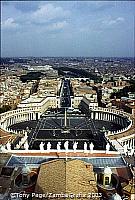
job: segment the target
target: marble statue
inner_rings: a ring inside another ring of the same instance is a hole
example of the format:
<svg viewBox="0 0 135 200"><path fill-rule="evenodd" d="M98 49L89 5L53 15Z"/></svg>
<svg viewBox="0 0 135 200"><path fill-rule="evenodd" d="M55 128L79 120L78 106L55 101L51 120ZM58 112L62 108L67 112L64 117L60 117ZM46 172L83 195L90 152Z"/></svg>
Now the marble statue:
<svg viewBox="0 0 135 200"><path fill-rule="evenodd" d="M106 151L108 152L110 149L110 144L108 142L106 146Z"/></svg>
<svg viewBox="0 0 135 200"><path fill-rule="evenodd" d="M67 140L64 144L65 150L68 151L69 142Z"/></svg>
<svg viewBox="0 0 135 200"><path fill-rule="evenodd" d="M25 134L24 138L27 139L28 136L26 131Z"/></svg>
<svg viewBox="0 0 135 200"><path fill-rule="evenodd" d="M24 142L24 147L26 151L29 149L29 145L27 139L25 143Z"/></svg>
<svg viewBox="0 0 135 200"><path fill-rule="evenodd" d="M20 147L19 143L18 145L17 143L16 148L19 149Z"/></svg>
<svg viewBox="0 0 135 200"><path fill-rule="evenodd" d="M131 156L135 155L134 154L134 149L131 149Z"/></svg>
<svg viewBox="0 0 135 200"><path fill-rule="evenodd" d="M51 148L51 143L49 141L47 144L47 151L49 152Z"/></svg>
<svg viewBox="0 0 135 200"><path fill-rule="evenodd" d="M40 144L40 150L43 151L44 149L44 143L42 141Z"/></svg>
<svg viewBox="0 0 135 200"><path fill-rule="evenodd" d="M0 148L1 151L4 152L6 151L5 145L2 145Z"/></svg>
<svg viewBox="0 0 135 200"><path fill-rule="evenodd" d="M60 151L61 142L58 142L57 145L57 151Z"/></svg>
<svg viewBox="0 0 135 200"><path fill-rule="evenodd" d="M9 141L8 142L6 145L8 151L9 150L10 152L11 148L11 145Z"/></svg>
<svg viewBox="0 0 135 200"><path fill-rule="evenodd" d="M126 155L128 151L128 145L126 143L124 146L124 154Z"/></svg>
<svg viewBox="0 0 135 200"><path fill-rule="evenodd" d="M87 152L87 144L88 143L84 142L84 152Z"/></svg>
<svg viewBox="0 0 135 200"><path fill-rule="evenodd" d="M94 145L91 141L90 146L90 151L93 151L94 147Z"/></svg>
<svg viewBox="0 0 135 200"><path fill-rule="evenodd" d="M79 142L74 142L73 147L74 152L76 152L77 147L78 143Z"/></svg>

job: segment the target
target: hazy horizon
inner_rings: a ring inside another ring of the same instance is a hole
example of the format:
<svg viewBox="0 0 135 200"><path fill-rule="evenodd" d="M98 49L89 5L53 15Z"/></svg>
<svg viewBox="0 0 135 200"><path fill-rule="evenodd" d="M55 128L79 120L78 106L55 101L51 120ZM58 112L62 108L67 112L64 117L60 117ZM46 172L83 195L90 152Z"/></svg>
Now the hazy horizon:
<svg viewBox="0 0 135 200"><path fill-rule="evenodd" d="M129 56L118 57L114 56L116 57L110 56L3 56L0 58L135 58L135 56L131 56L127 57Z"/></svg>

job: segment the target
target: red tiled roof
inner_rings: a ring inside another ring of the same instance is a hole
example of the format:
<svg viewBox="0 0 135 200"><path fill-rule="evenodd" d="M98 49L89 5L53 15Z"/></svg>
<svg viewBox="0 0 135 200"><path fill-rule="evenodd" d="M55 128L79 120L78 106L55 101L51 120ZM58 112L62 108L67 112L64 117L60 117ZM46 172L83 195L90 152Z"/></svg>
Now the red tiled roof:
<svg viewBox="0 0 135 200"><path fill-rule="evenodd" d="M122 179L130 180L132 177L131 173L129 169L130 168L124 167L126 168L116 168L117 172L117 174L118 176L124 178Z"/></svg>
<svg viewBox="0 0 135 200"><path fill-rule="evenodd" d="M10 140L14 138L15 137L11 134L1 129L0 130L0 144L6 144L8 142L9 138Z"/></svg>
<svg viewBox="0 0 135 200"><path fill-rule="evenodd" d="M89 153L77 152L78 153L71 152L67 153L63 152L58 153L56 152L52 152L48 153L44 152L36 152L38 153L33 152L32 154L32 152L28 153L30 152L23 153L18 151L17 153L13 153L15 154L25 156L31 156L29 155L36 156L54 156L59 158L60 157L67 157L65 156L70 157L118 157L119 155L120 154L115 154L111 153L113 154L99 153L92 153L94 154Z"/></svg>

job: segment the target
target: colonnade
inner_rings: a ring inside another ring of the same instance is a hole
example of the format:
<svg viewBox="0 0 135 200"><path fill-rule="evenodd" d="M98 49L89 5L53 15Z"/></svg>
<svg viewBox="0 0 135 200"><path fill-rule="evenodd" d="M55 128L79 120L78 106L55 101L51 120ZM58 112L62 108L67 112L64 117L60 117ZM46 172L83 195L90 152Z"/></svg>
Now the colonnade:
<svg viewBox="0 0 135 200"><path fill-rule="evenodd" d="M119 139L119 141L123 147L124 146L126 145L127 147L127 149L132 150L130 149L134 149L135 145L135 141L134 140L135 134L134 134L127 136Z"/></svg>
<svg viewBox="0 0 135 200"><path fill-rule="evenodd" d="M113 121L113 122L122 126L123 128L126 127L131 123L127 117L123 117L117 114L110 113L108 112L104 112L92 111L91 114L91 118L95 120L109 121Z"/></svg>
<svg viewBox="0 0 135 200"><path fill-rule="evenodd" d="M10 117L12 118L7 118L6 122L6 126L9 126L17 123L23 121L27 121L36 119L36 114L34 113L24 113L26 114L21 114Z"/></svg>
<svg viewBox="0 0 135 200"><path fill-rule="evenodd" d="M113 109L103 108L97 107L99 108L93 108L93 110L91 110L91 118L95 120L100 120L113 122L122 126L122 129L115 132L110 133L112 134L117 134L126 131L131 128L132 124L132 122L130 119L130 114L122 112L122 111L115 110ZM7 131L8 131L7 128L12 125L19 122L33 120L39 119L41 114L42 114L41 108L35 107L37 108L31 107L33 108L24 108L15 110L0 114L1 128Z"/></svg>
<svg viewBox="0 0 135 200"><path fill-rule="evenodd" d="M126 136L116 140L114 139L115 140L110 140L110 139L108 140L112 143L116 150L122 154L132 156L134 155L135 146L135 142L134 140L135 134L131 134L133 135Z"/></svg>
<svg viewBox="0 0 135 200"><path fill-rule="evenodd" d="M16 109L18 110L14 110L17 112L11 111L1 114L1 128L7 131L8 131L8 127L14 124L25 121L34 120L38 119L39 118L41 113L37 110L31 109Z"/></svg>

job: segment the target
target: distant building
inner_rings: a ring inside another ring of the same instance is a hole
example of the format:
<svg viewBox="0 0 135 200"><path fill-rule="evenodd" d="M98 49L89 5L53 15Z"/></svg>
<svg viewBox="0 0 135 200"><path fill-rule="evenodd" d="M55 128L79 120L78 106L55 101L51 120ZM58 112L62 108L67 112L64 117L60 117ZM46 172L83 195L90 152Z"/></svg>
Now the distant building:
<svg viewBox="0 0 135 200"><path fill-rule="evenodd" d="M135 99L135 92L128 92L128 95L130 99Z"/></svg>

